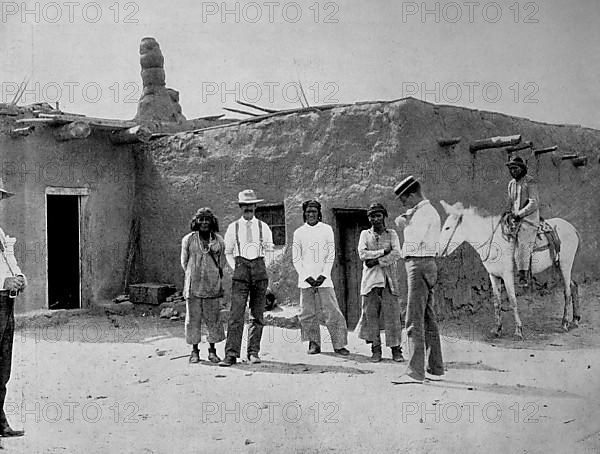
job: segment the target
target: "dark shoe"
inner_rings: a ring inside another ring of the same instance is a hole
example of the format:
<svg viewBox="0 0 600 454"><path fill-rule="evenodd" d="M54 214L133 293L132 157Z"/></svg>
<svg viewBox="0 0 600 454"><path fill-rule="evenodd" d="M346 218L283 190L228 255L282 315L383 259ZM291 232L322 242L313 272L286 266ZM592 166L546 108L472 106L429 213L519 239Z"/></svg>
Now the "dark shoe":
<svg viewBox="0 0 600 454"><path fill-rule="evenodd" d="M309 342L309 348L307 353L312 355L313 354L317 354L321 353L321 349L319 345L315 342L311 342L313 341Z"/></svg>
<svg viewBox="0 0 600 454"><path fill-rule="evenodd" d="M261 361L260 357L256 354L253 353L248 355L248 359L251 364L260 364L261 362Z"/></svg>
<svg viewBox="0 0 600 454"><path fill-rule="evenodd" d="M393 360L396 362L402 362L405 360L402 354L402 348L399 346L394 346L396 347L391 347L392 355Z"/></svg>
<svg viewBox="0 0 600 454"><path fill-rule="evenodd" d="M200 360L199 355L199 351L195 350L192 350L192 351L189 358L189 362L192 363L198 363Z"/></svg>
<svg viewBox="0 0 600 454"><path fill-rule="evenodd" d="M522 288L526 288L529 286L528 277L528 271L520 270L519 271L519 277L518 286Z"/></svg>
<svg viewBox="0 0 600 454"><path fill-rule="evenodd" d="M19 437L24 436L24 430L13 430L10 426L6 425L0 429L0 437Z"/></svg>
<svg viewBox="0 0 600 454"><path fill-rule="evenodd" d="M377 345L379 346L373 346L371 347L372 353L372 355L370 359L371 362L380 362L382 358L382 349L381 345Z"/></svg>
<svg viewBox="0 0 600 454"><path fill-rule="evenodd" d="M349 355L349 351L344 347L338 349L334 349L335 353L342 356L347 356Z"/></svg>
<svg viewBox="0 0 600 454"><path fill-rule="evenodd" d="M219 363L221 360L216 353L216 351L217 350L209 349L208 354L208 360L213 363Z"/></svg>
<svg viewBox="0 0 600 454"><path fill-rule="evenodd" d="M226 356L223 360L218 363L219 366L224 367L229 367L236 364L237 358L233 356Z"/></svg>

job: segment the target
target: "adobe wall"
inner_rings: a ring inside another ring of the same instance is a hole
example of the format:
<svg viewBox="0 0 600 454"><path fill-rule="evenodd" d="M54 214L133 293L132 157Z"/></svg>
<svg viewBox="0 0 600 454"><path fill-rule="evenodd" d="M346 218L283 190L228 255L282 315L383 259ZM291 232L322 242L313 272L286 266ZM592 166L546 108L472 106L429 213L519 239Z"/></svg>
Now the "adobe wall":
<svg viewBox="0 0 600 454"><path fill-rule="evenodd" d="M219 217L223 234L228 223L238 217L237 192L245 188L253 188L269 202L285 202L288 245L294 229L302 223L300 203L307 198L318 198L324 206L324 222L334 223L332 208L364 208L375 199L387 205L391 219L402 212L393 197L393 187L404 176L412 174L422 179L428 196L445 218L438 200L458 201L497 213L504 209L506 188L509 177L505 164L507 158L504 149L479 151L474 157L469 151L469 143L474 140L501 135L521 134L524 140L533 141L536 148L558 145L560 153L576 153L589 156L588 166L576 168L567 160L555 165L548 154L529 159L530 172L539 182L542 216L563 217L574 224L584 240L574 269L576 279L599 279L600 265L597 259L600 211L600 168L599 163L600 131L573 126L551 125L495 113L450 106L438 106L409 98L391 103L367 103L325 111L276 117L257 123L205 132L201 135L181 134L161 139L140 147L136 158L138 164L137 205L142 227L140 268L144 271L137 279L171 282L181 287L183 275L179 265L180 240L188 231L190 218L199 206L211 206ZM490 296L487 276L473 250L465 245L450 259L440 261L440 289L446 313L464 309L476 309L481 300ZM281 251L282 257L273 271L275 286L283 299L297 299L296 274L291 265L290 248ZM462 136L462 141L454 147L441 148L436 139ZM529 153L520 154L528 159Z"/></svg>
<svg viewBox="0 0 600 454"><path fill-rule="evenodd" d="M90 192L82 214L85 226L81 234L83 247L82 282L87 283L82 290L84 307L99 299L111 298L122 291L124 267L133 208L135 167L131 145L114 146L110 144L107 134L94 130L87 139L58 142L53 136L51 127L39 126L27 137L10 138L7 133L14 126L11 120L4 119L1 124L0 139L1 164L0 169L6 188L17 195L0 202L0 225L7 234L16 238L15 255L21 268L29 281L28 289L19 298L15 311L20 312L47 308L47 293L46 284L47 274L45 192L47 187L88 187Z"/></svg>

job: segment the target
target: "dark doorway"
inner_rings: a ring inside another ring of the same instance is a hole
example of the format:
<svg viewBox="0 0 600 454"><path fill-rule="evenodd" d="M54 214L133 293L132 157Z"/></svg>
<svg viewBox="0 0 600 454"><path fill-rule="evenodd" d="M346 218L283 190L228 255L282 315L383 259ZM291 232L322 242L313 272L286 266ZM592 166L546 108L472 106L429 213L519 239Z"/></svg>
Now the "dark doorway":
<svg viewBox="0 0 600 454"><path fill-rule="evenodd" d="M361 231L370 227L365 210L353 209L334 209L336 227L335 231L336 251L336 261L333 271L334 284L339 301L340 307L346 319L349 329L355 329L361 313L361 305L360 286L362 274L362 263L358 256L357 248Z"/></svg>
<svg viewBox="0 0 600 454"><path fill-rule="evenodd" d="M50 309L74 309L80 307L80 255L79 232L79 195L47 195L47 237L48 259L48 296Z"/></svg>

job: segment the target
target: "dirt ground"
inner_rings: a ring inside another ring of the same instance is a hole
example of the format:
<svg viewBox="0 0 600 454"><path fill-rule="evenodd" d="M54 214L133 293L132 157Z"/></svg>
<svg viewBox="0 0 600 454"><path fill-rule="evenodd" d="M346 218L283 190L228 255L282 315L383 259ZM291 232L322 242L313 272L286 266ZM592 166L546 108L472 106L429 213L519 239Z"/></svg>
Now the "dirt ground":
<svg viewBox="0 0 600 454"><path fill-rule="evenodd" d="M109 313L72 312L67 315L40 315L19 320L22 327L15 334L13 376L9 383L6 410L13 427L27 430L24 438L0 439L6 453L206 453L332 452L469 453L492 452L521 453L600 453L600 336L600 284L581 286L582 326L567 333L561 332L562 298L559 291L543 297L519 297L526 341L512 340L513 324L511 312L505 312L505 337L491 340L485 335L492 325L491 308L441 324L447 380L419 385L392 385L391 380L403 372L405 365L391 362L389 349L384 349L385 361L375 364L368 362L369 348L350 333L350 357L333 356L325 329L322 355L308 356L298 330L266 327L262 338L262 365L243 363L231 368L220 368L206 361L206 345L201 346L201 364L188 364L188 347L183 340L183 321L164 320L152 315L125 316ZM216 347L222 356L223 342Z"/></svg>

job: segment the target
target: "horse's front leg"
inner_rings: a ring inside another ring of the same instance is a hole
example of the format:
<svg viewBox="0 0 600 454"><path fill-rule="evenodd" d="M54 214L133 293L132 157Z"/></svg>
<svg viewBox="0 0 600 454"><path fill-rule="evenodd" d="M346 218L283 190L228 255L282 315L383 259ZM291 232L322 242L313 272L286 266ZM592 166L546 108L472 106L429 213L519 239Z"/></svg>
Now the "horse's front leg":
<svg viewBox="0 0 600 454"><path fill-rule="evenodd" d="M515 321L515 329L514 336L519 339L523 341L522 324L519 315L518 311L518 307L514 284L514 276L511 271L511 274L506 274L503 279L510 303L512 308Z"/></svg>
<svg viewBox="0 0 600 454"><path fill-rule="evenodd" d="M495 328L491 330L490 334L494 337L498 337L501 335L502 327L502 318L501 295L501 278L494 276L490 274L489 276L491 283L494 295L494 308Z"/></svg>

